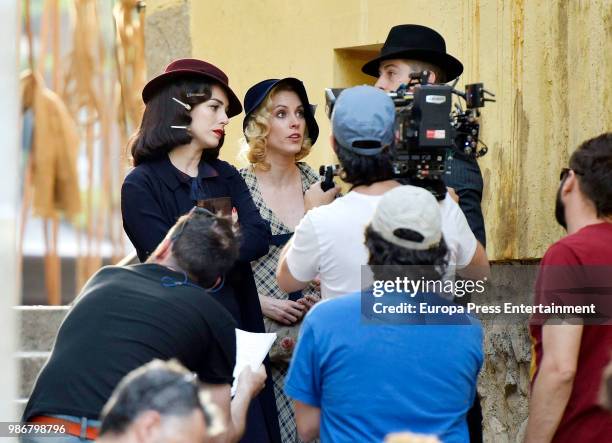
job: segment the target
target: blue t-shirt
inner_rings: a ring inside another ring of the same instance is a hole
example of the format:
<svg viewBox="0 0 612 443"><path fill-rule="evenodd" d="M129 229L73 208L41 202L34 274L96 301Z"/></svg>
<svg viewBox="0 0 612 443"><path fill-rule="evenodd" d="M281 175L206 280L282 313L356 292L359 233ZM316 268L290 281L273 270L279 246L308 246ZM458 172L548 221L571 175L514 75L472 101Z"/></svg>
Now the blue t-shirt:
<svg viewBox="0 0 612 443"><path fill-rule="evenodd" d="M321 409L320 437L322 442L381 442L388 433L405 431L435 435L444 443L470 441L465 417L473 403L476 390L477 376L483 361L482 341L483 337L482 327L475 321L466 325L366 325L361 318L361 293L356 293L318 303L306 317L301 328L300 336L286 380L285 391L289 397Z"/></svg>

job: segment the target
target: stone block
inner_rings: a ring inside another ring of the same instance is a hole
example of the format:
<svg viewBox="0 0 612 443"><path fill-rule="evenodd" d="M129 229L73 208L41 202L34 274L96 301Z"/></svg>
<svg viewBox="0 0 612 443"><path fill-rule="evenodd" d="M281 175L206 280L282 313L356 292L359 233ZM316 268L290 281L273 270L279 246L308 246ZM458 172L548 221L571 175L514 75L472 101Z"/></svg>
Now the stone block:
<svg viewBox="0 0 612 443"><path fill-rule="evenodd" d="M38 375L48 359L50 354L49 352L17 352L14 357L18 360L19 375L19 386L18 395L22 398L26 398L30 395ZM61 382L59 379L57 383Z"/></svg>
<svg viewBox="0 0 612 443"><path fill-rule="evenodd" d="M69 310L69 306L19 306L14 308L16 313L19 338L19 351L50 351L53 345L60 325Z"/></svg>

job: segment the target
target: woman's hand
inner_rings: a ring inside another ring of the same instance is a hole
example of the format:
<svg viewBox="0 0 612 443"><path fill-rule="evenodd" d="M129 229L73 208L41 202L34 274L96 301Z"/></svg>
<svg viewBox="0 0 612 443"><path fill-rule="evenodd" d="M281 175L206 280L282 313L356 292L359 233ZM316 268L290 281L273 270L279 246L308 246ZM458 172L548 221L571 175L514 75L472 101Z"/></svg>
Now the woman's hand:
<svg viewBox="0 0 612 443"><path fill-rule="evenodd" d="M321 187L321 181L312 184L309 188L304 195L304 211L306 212L313 208L331 203L335 198L341 189L338 185L324 192Z"/></svg>
<svg viewBox="0 0 612 443"><path fill-rule="evenodd" d="M265 316L279 323L286 325L292 325L299 321L303 316L307 309L305 308L303 304L289 300L281 300L268 296L259 296L262 312Z"/></svg>
<svg viewBox="0 0 612 443"><path fill-rule="evenodd" d="M299 303L304 307L304 313L306 313L321 299L311 294L307 294L307 295L303 297L296 301Z"/></svg>

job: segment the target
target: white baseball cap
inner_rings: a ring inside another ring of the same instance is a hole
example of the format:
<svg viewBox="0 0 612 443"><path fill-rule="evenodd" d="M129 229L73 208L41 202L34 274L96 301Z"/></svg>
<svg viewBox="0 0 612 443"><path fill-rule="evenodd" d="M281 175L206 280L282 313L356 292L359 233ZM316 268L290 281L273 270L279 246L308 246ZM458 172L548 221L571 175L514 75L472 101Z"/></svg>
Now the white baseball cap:
<svg viewBox="0 0 612 443"><path fill-rule="evenodd" d="M383 195L381 199L371 222L371 228L389 242L405 248L419 250L426 250L438 245L442 237L441 228L441 216L439 204L435 197L428 191L419 187L406 185L394 188ZM408 239L406 233L401 230L409 230L417 233L414 239Z"/></svg>

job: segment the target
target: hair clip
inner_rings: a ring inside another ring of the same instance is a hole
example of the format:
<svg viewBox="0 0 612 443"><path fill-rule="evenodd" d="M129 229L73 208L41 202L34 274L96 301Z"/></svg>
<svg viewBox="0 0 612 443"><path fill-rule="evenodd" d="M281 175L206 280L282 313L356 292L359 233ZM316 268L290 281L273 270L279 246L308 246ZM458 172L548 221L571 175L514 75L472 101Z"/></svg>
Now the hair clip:
<svg viewBox="0 0 612 443"><path fill-rule="evenodd" d="M173 125L171 126L170 127L170 128L175 129L184 129L188 131L189 131L189 126Z"/></svg>
<svg viewBox="0 0 612 443"><path fill-rule="evenodd" d="M182 106L188 111L192 111L190 110L192 109L190 105L185 103L174 97L172 97L172 101L173 100Z"/></svg>
<svg viewBox="0 0 612 443"><path fill-rule="evenodd" d="M190 97L200 97L208 95L208 93L204 92L200 92L198 93L188 93L185 95L189 98Z"/></svg>

